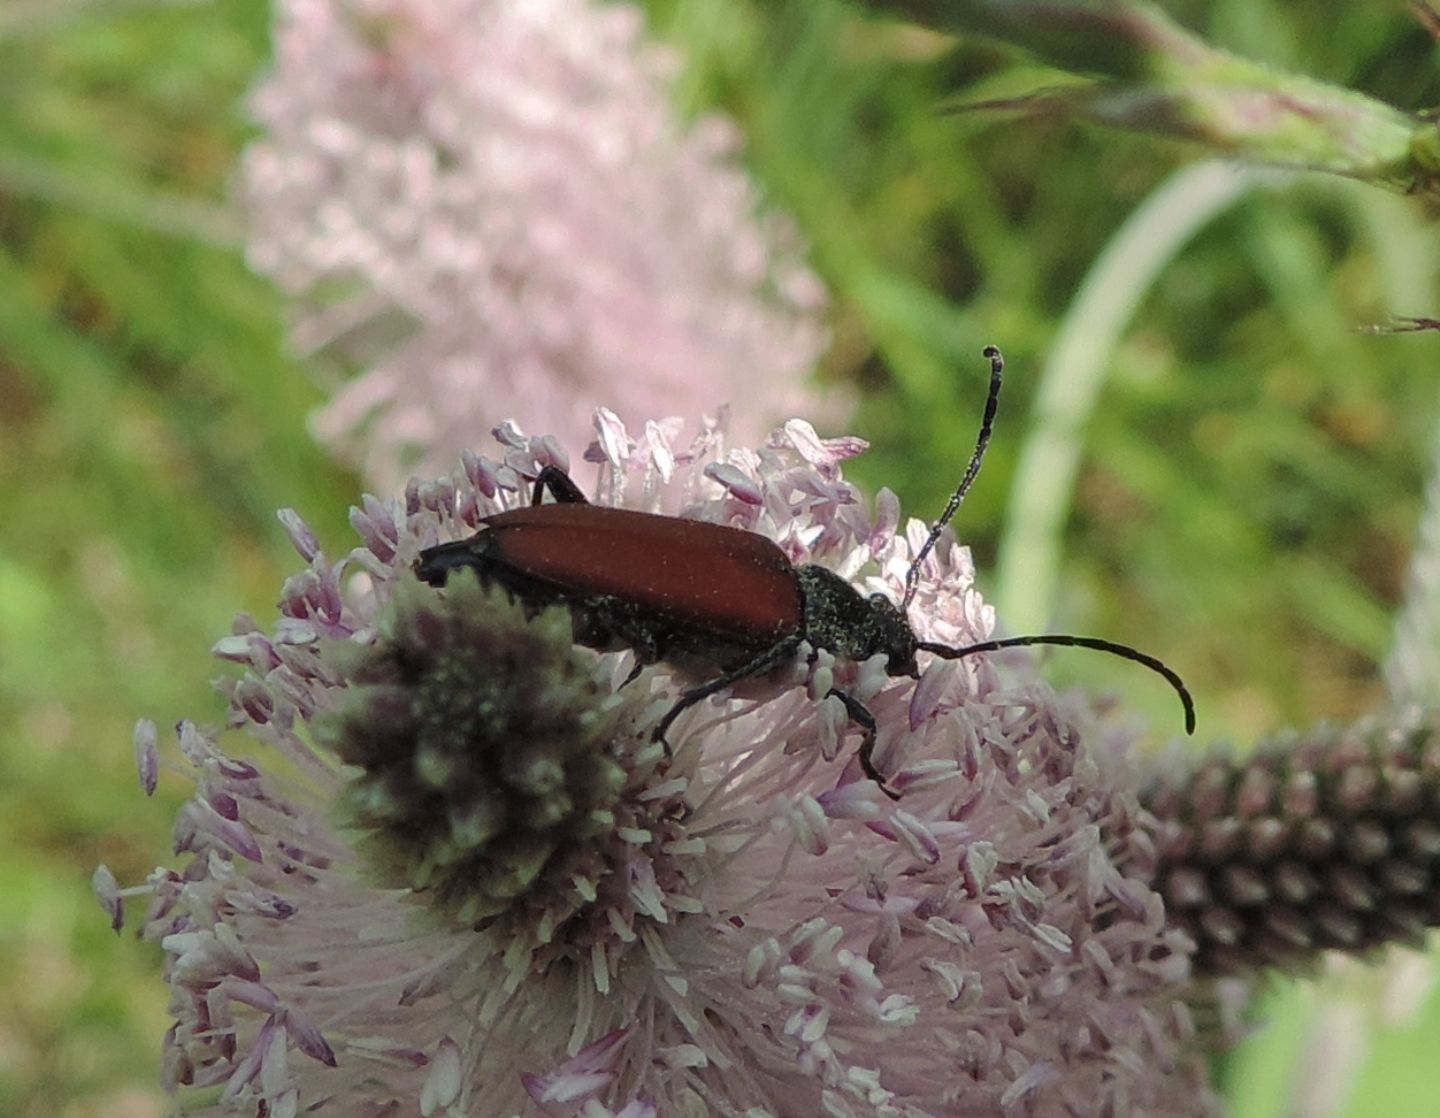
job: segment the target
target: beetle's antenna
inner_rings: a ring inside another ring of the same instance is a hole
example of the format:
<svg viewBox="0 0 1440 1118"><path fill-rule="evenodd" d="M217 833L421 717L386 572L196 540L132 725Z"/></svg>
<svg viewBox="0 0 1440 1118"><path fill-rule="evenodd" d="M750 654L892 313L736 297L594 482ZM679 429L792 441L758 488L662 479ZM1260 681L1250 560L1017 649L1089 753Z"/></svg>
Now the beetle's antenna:
<svg viewBox="0 0 1440 1118"><path fill-rule="evenodd" d="M907 571L905 583L905 591L900 607L902 613L910 604L916 592L920 566L937 542L945 527L955 514L979 471L992 431L1000 394L1004 361L999 349L988 345L982 352L991 362L991 376L988 396L975 448L963 478Z"/></svg>
<svg viewBox="0 0 1440 1118"><path fill-rule="evenodd" d="M918 642L917 648L947 659L958 659L974 654L1012 647L1036 645L1057 645L1086 648L1106 652L1142 664L1164 677L1178 694L1183 707L1186 732L1193 735L1196 723L1195 706L1190 692L1179 674L1159 659L1129 646L1099 638L1083 637L1061 634L1052 634L990 640L960 647L953 647L925 641Z"/></svg>

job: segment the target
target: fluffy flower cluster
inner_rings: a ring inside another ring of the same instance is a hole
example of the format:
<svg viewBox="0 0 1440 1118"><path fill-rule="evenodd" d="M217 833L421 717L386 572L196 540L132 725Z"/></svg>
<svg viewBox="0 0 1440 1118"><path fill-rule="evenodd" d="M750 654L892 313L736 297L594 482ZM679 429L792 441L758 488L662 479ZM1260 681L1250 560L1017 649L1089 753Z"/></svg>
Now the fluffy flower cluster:
<svg viewBox="0 0 1440 1118"><path fill-rule="evenodd" d="M417 586L411 566L420 548L475 532L480 518L523 501L539 466L565 463L554 442L499 429L503 461L466 455L462 470L389 503L367 498L351 519L363 543L335 562L293 513L283 518L307 568L286 582L279 621L268 632L244 617L216 651L245 670L228 684L228 726L256 759L240 760L217 733L181 725L178 742L198 788L176 831L183 868L156 870L144 934L164 945L177 1022L166 1040L171 1088L210 1088L186 1113L420 1115L749 1116L1198 1115L1212 1110L1199 1062L1187 1053L1188 939L1167 928L1159 896L1123 869L1144 837L1133 796L1092 756L1064 707L1039 684L1002 682L989 658L929 664L919 682L889 679L880 658L854 666L825 656L686 711L669 730L670 755L648 738L678 686L662 666L622 687L632 655L575 649L550 613L531 620L458 578L443 592ZM897 599L923 526L901 527L896 499L883 493L873 518L839 473L856 440L824 440L795 420L757 451L720 452L715 429L684 445L673 427L652 424L638 440L605 413L598 424L599 501L738 525L774 538L796 563L818 561ZM964 549L944 543L923 567L912 619L927 638L959 643L984 637L992 626ZM894 803L857 770L854 733L832 684L864 701L880 726L875 761L901 796ZM155 782L155 727L145 722L136 736L147 786ZM113 882L98 885L119 919Z"/></svg>
<svg viewBox="0 0 1440 1118"><path fill-rule="evenodd" d="M324 348L365 371L340 389L317 419L319 435L363 463L368 478L396 490L410 472L439 473L501 413L576 441L589 433L589 400L603 392L627 421L713 408L721 384L728 399L744 401L732 430L758 438L777 418L811 409L802 380L823 349L822 287L803 264L794 233L779 217L760 218L757 194L737 164L738 134L718 116L682 128L666 98L674 59L646 41L640 12L628 4L572 0L286 0L278 6L274 69L252 101L263 134L243 158L251 263L298 298L295 340L304 352Z"/></svg>

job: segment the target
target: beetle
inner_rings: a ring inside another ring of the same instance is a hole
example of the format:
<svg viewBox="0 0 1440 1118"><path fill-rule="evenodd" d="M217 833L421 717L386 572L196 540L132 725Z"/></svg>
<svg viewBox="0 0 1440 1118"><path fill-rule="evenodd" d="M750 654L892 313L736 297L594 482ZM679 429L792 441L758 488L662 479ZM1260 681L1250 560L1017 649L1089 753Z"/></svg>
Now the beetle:
<svg viewBox="0 0 1440 1118"><path fill-rule="evenodd" d="M1122 644L1099 638L1049 634L994 639L956 647L919 639L905 617L917 589L920 569L977 476L993 428L1005 363L994 346L983 350L991 365L990 387L977 442L963 478L907 570L904 595L898 606L882 593L865 597L837 573L817 564L796 565L767 537L737 527L591 504L565 471L548 464L536 476L530 505L484 517L475 536L422 549L414 568L420 580L443 587L451 570L471 567L483 583L501 586L533 613L556 604L571 610L575 642L604 652L630 648L637 660L625 686L647 665L663 661L704 681L682 692L654 729L652 739L665 744L668 729L683 711L747 678L763 676L794 659L803 643L853 662L884 653L889 676L919 678L918 652L954 659L1016 646L1059 645L1096 649L1140 663L1163 676L1180 695L1187 733L1195 729L1194 701L1180 676L1159 659ZM858 757L862 771L894 799L872 761L877 725L871 712L854 697L834 687L825 696L837 698L864 734Z"/></svg>

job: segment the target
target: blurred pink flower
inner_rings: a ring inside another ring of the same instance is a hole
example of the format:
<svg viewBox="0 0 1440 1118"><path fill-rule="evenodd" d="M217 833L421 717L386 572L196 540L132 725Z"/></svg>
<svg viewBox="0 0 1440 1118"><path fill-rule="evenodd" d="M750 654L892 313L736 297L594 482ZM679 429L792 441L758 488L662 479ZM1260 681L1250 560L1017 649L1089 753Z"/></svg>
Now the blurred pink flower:
<svg viewBox="0 0 1440 1118"><path fill-rule="evenodd" d="M501 415L577 442L589 437L590 401L603 396L632 424L652 415L695 414L733 403L732 434L749 442L786 416L817 411L806 377L824 347L822 286L804 265L794 230L761 202L738 164L738 134L714 114L682 127L666 97L675 60L645 39L642 15L630 4L567 0L344 0L286 0L278 6L274 69L253 98L263 133L243 157L251 263L296 297L293 340L302 351L327 350L360 371L316 417L317 434L356 460L378 487L396 489L410 472L439 473Z"/></svg>
<svg viewBox="0 0 1440 1118"><path fill-rule="evenodd" d="M246 761L188 722L177 737L197 791L176 827L183 868L154 872L144 935L164 945L176 1023L166 1042L169 1086L212 1088L187 1114L293 1114L321 1104L339 1115L777 1116L1202 1115L1215 1109L1189 1035L1189 939L1167 927L1159 896L1123 867L1144 860L1145 832L1121 761L1095 758L1067 709L1041 684L1000 680L993 657L931 663L918 682L888 678L880 656L857 666L824 656L686 711L670 729L671 758L648 735L676 696L676 678L659 666L616 692L633 659L573 647L564 613L511 622L512 606L475 607L478 584L456 576L443 594L420 584L410 568L420 548L475 532L480 517L521 502L539 465L566 462L556 443L499 429L503 462L466 455L462 470L389 503L367 497L351 517L363 544L334 562L293 512L282 517L307 567L285 584L279 620L268 633L243 616L216 652L247 670L228 684L228 726L246 736ZM638 439L605 412L589 459L599 462L597 501L735 524L774 538L796 562L817 561L896 599L924 525L902 524L894 495L882 494L873 518L839 470L864 445L793 421L757 450L717 455L714 428L687 443L674 423L648 424ZM944 541L922 569L912 620L926 638L963 643L989 634L993 615L974 590L968 551ZM843 705L825 696L833 681L870 706L880 727L875 759L901 797L893 803L859 772ZM156 729L143 722L135 737L145 784L154 787ZM113 921L121 908L113 878L95 880Z"/></svg>

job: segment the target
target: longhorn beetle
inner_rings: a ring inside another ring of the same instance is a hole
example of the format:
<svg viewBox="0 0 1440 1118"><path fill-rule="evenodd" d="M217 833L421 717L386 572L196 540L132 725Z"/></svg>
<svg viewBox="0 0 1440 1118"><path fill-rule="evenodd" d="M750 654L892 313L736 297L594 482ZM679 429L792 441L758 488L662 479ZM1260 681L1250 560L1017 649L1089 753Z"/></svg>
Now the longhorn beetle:
<svg viewBox="0 0 1440 1118"><path fill-rule="evenodd" d="M908 569L899 607L881 593L863 597L848 581L817 563L795 566L775 543L760 534L730 526L591 504L563 469L545 465L535 480L531 505L486 516L474 537L423 549L414 567L419 579L443 587L451 570L470 566L483 583L500 585L533 612L558 603L571 611L576 643L604 651L631 648L637 659L627 684L648 664L663 661L709 679L682 692L651 735L663 744L669 727L684 710L746 678L765 675L794 658L803 642L854 662L885 653L888 675L918 678L917 651L953 659L1016 646L1061 645L1100 650L1143 664L1163 676L1177 692L1183 707L1187 734L1195 730L1194 702L1179 675L1158 659L1130 647L1099 638L1051 634L994 639L957 647L918 639L905 617L917 588L920 568L976 479L993 427L1002 382L1003 360L996 347L985 348L992 367L989 391L976 445L963 478ZM894 799L872 761L877 727L872 713L852 695L830 689L864 733L858 757L863 772ZM555 503L541 504L547 489Z"/></svg>

